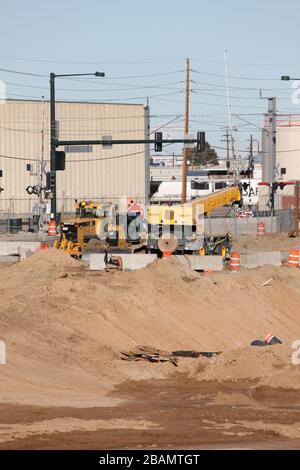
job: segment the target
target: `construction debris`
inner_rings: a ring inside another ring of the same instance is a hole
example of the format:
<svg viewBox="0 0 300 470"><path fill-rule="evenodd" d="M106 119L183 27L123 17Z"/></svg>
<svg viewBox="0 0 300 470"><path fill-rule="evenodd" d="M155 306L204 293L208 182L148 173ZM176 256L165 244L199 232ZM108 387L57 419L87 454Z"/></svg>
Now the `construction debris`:
<svg viewBox="0 0 300 470"><path fill-rule="evenodd" d="M271 278L269 279L263 283L262 282L261 287L270 286L272 282L273 279Z"/></svg>
<svg viewBox="0 0 300 470"><path fill-rule="evenodd" d="M183 357L195 358L204 357L209 358L217 356L221 352L199 352L191 350L183 350L168 352L154 348L150 346L137 346L137 347L127 352L121 351L121 354L125 357L122 357L123 360L132 361L138 361L143 359L152 362L170 362L177 367L178 359L176 358Z"/></svg>
<svg viewBox="0 0 300 470"><path fill-rule="evenodd" d="M220 354L221 354L221 351L215 352L206 352L186 351L175 351L171 353L173 354L172 355L176 357L188 357L195 358L204 357L208 358L215 357Z"/></svg>
<svg viewBox="0 0 300 470"><path fill-rule="evenodd" d="M270 334L268 334L264 339L264 340L257 339L257 340L252 341L250 345L253 346L265 346L278 344L282 344L282 341L275 336Z"/></svg>
<svg viewBox="0 0 300 470"><path fill-rule="evenodd" d="M177 359L169 352L159 350L150 346L138 346L128 352L121 351L121 354L125 357L122 357L123 360L132 361L139 361L143 359L152 362L171 362L175 366L177 366Z"/></svg>

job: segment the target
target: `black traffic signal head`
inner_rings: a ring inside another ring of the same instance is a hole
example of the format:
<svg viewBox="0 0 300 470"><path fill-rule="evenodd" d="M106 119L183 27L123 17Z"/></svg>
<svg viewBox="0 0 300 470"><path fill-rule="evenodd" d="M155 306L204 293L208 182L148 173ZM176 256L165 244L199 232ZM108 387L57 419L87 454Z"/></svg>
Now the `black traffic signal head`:
<svg viewBox="0 0 300 470"><path fill-rule="evenodd" d="M55 151L55 162L56 171L64 171L65 169L65 152L63 151Z"/></svg>
<svg viewBox="0 0 300 470"><path fill-rule="evenodd" d="M154 148L155 152L160 152L162 151L162 147L163 133L161 132L155 132L155 146Z"/></svg>
<svg viewBox="0 0 300 470"><path fill-rule="evenodd" d="M45 189L46 191L50 191L51 187L50 178L51 180L51 174L49 170L47 173L46 171L46 185Z"/></svg>
<svg viewBox="0 0 300 470"><path fill-rule="evenodd" d="M198 132L197 133L197 151L199 152L203 152L205 149L205 132L200 132L202 131Z"/></svg>

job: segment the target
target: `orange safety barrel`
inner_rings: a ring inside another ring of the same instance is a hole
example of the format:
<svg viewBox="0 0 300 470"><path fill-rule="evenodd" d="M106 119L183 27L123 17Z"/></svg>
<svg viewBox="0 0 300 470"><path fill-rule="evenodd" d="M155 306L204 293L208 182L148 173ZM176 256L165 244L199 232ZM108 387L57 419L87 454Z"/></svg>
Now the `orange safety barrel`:
<svg viewBox="0 0 300 470"><path fill-rule="evenodd" d="M49 249L49 245L47 243L43 242L41 242L40 245L40 249L43 250L47 250Z"/></svg>
<svg viewBox="0 0 300 470"><path fill-rule="evenodd" d="M48 236L55 236L57 235L57 231L56 228L57 230L56 221L54 219L50 219L48 225Z"/></svg>
<svg viewBox="0 0 300 470"><path fill-rule="evenodd" d="M288 263L289 266L294 267L298 267L299 265L299 250L295 249L291 249L289 252Z"/></svg>
<svg viewBox="0 0 300 470"><path fill-rule="evenodd" d="M168 257L172 255L171 251L163 251L163 257Z"/></svg>
<svg viewBox="0 0 300 470"><path fill-rule="evenodd" d="M257 229L257 235L260 236L264 236L265 234L265 224L262 222L258 224Z"/></svg>
<svg viewBox="0 0 300 470"><path fill-rule="evenodd" d="M240 254L238 251L235 251L231 252L230 264L229 265L231 270L234 271L238 271L240 268Z"/></svg>
<svg viewBox="0 0 300 470"><path fill-rule="evenodd" d="M274 337L275 336L271 334L267 334L264 339L265 342L269 344Z"/></svg>

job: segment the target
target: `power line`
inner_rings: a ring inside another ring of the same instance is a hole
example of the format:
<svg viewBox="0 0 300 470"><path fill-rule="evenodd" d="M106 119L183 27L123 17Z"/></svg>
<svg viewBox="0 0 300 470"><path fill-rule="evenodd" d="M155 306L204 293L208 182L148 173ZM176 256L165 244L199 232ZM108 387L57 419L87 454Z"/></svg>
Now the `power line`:
<svg viewBox="0 0 300 470"><path fill-rule="evenodd" d="M106 93L107 92L126 91L130 90L147 89L158 88L163 89L167 89L179 91L181 90L178 88L173 88L168 85L180 84L184 81L177 81L175 82L170 82L165 84L143 85L122 85L127 87L125 88L102 89L98 88L94 89L86 88L77 89L69 88L62 88L56 87L56 91L79 92L102 92ZM6 84L12 86L26 88L38 89L45 90L49 90L49 87L44 86L30 85L23 84L5 81ZM108 83L105 84L108 85Z"/></svg>
<svg viewBox="0 0 300 470"><path fill-rule="evenodd" d="M49 78L49 76L47 75L32 73L20 71L9 69L4 68L0 68L0 71L10 73L22 75L27 76L44 77Z"/></svg>
<svg viewBox="0 0 300 470"><path fill-rule="evenodd" d="M228 78L235 79L243 80L247 80L252 81L250 80L255 80L262 81L260 80L269 81L279 81L279 78L272 78L260 77L262 78L256 77L247 77L237 76L231 75L233 76L228 76ZM191 71L201 75L211 76L224 78L224 75L222 74L211 73L205 72L201 72L197 70L193 69Z"/></svg>
<svg viewBox="0 0 300 470"><path fill-rule="evenodd" d="M101 60L87 61L73 61L65 59L57 60L59 59L47 59L27 57L9 56L1 55L0 58L3 59L15 60L27 62L54 63L62 64L85 65L126 65L143 64L162 63L183 62L185 58L170 59L170 58L150 60L145 61L144 59L132 61L105 61ZM292 63L270 63L266 62L260 63L245 62L241 62L229 61L228 64L236 66L259 66L263 67L278 66L299 66L300 63L296 62ZM202 63L223 64L224 62L220 60L216 60L199 58L192 58L191 61L194 62Z"/></svg>
<svg viewBox="0 0 300 470"><path fill-rule="evenodd" d="M149 98L155 98L179 94L183 93L183 91L175 91L177 92L172 92L153 95L147 95L132 97L120 97L112 99L100 99L102 100L90 99L88 101L90 103L102 103L119 102L127 100L143 100ZM9 96L13 96L17 97L28 98L38 100L40 100L40 97L35 96L31 95L27 95L19 94L9 93ZM75 102L73 101L75 100L66 98L62 101L65 102ZM77 103L84 103L87 101L86 100L81 99L83 100L76 100ZM57 103L60 100L56 100Z"/></svg>
<svg viewBox="0 0 300 470"><path fill-rule="evenodd" d="M143 60L135 61L126 61L114 62L108 61L110 62L100 60L91 62L85 61L76 61L51 59L31 58L26 57L6 56L0 56L0 58L5 59L33 62L52 63L66 64L83 65L123 65L142 64L174 62L183 62L185 58L179 59L163 59L147 61Z"/></svg>

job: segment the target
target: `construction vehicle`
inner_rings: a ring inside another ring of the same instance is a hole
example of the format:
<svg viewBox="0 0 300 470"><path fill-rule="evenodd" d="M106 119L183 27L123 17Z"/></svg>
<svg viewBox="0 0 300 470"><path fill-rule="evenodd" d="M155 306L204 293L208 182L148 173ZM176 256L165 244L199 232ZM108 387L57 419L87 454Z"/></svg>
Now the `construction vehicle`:
<svg viewBox="0 0 300 470"><path fill-rule="evenodd" d="M197 198L184 204L162 205L151 205L149 209L148 218L148 229L147 252L157 253L160 255L165 252L182 254L186 253L204 255L221 255L224 259L229 256L231 247L231 237L229 233L213 234L208 235L204 233L204 216L208 216L215 210L228 205L237 204L241 205L241 189L237 186L232 186L202 197Z"/></svg>
<svg viewBox="0 0 300 470"><path fill-rule="evenodd" d="M116 207L112 209L111 213L108 219L108 225L106 235L106 249L112 248L117 251L132 253L137 251L144 246L143 240L145 239L146 235L147 225L144 224L141 218L142 207L138 204L132 203L125 212L120 210ZM96 233L100 232L99 227Z"/></svg>
<svg viewBox="0 0 300 470"><path fill-rule="evenodd" d="M208 195L197 198L184 204L160 205L150 205L148 212L148 219L144 216L142 207L136 204L122 211L117 206L106 208L101 204L101 217L93 212L100 207L95 205L90 208L91 203L83 205L79 204L73 224L65 223L62 228L62 239L59 246L75 257L81 257L83 247L87 257L94 252L104 252L112 265L119 266L119 260L113 258L110 254L123 253L134 253L140 251L148 253L156 253L160 257L165 252L176 254L221 255L224 259L229 256L231 248L231 237L229 233L211 234L204 234L204 216L208 216L215 210L225 206L236 204L240 205L242 200L240 187L232 186L220 190Z"/></svg>
<svg viewBox="0 0 300 470"><path fill-rule="evenodd" d="M107 223L107 217L110 210L110 204L91 202L93 201L79 201L75 200L75 217L69 220L63 221L61 224L61 235L60 240L57 240L54 244L55 248L65 251L75 258L80 259L82 255L82 250L88 245L89 241L96 238L96 226L102 227L103 231L107 230L107 226L104 225Z"/></svg>

